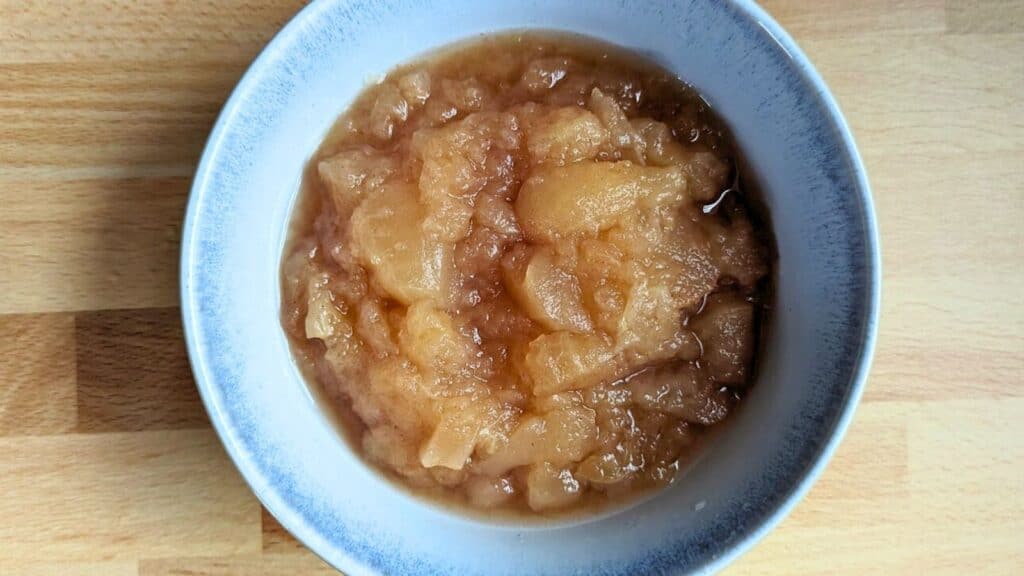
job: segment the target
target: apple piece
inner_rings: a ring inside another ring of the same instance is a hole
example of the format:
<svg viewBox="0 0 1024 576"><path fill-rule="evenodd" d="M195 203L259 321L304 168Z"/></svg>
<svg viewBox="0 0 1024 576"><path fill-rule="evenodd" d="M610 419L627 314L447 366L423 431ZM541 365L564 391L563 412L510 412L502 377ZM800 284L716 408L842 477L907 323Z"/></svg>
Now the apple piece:
<svg viewBox="0 0 1024 576"><path fill-rule="evenodd" d="M532 383L534 395L541 396L589 387L619 377L623 369L612 346L603 338L597 335L566 332L556 332L538 336L528 345L523 364L524 372Z"/></svg>
<svg viewBox="0 0 1024 576"><path fill-rule="evenodd" d="M716 382L732 385L741 385L745 383L749 375L755 351L756 338L754 332L755 313L754 305L737 294L729 293L720 293L709 297L703 311L691 321L691 326L703 344L702 360L707 366L708 373Z"/></svg>
<svg viewBox="0 0 1024 576"><path fill-rule="evenodd" d="M590 111L576 107L562 107L550 111L535 119L526 129L527 148L532 162L540 164L546 162L562 165L596 158L601 150L609 147L610 135L599 119Z"/></svg>
<svg viewBox="0 0 1024 576"><path fill-rule="evenodd" d="M526 479L526 489L528 505L535 511L541 511L562 508L578 500L582 494L580 483L573 476L570 470L563 468L559 468L547 462L542 462L531 467Z"/></svg>
<svg viewBox="0 0 1024 576"><path fill-rule="evenodd" d="M437 304L444 304L450 299L450 282L453 272L453 248L451 244L441 242L426 235L422 229L423 210L417 200L417 192L414 185L402 181L387 184L379 193L367 198L354 212L351 223L353 252L373 272L373 277L385 291L405 305L420 300L428 300Z"/></svg>
<svg viewBox="0 0 1024 576"><path fill-rule="evenodd" d="M445 374L459 374L479 354L479 350L472 341L458 331L451 317L445 311L435 308L430 302L422 301L409 307L399 334L399 343L403 353L424 371Z"/></svg>
<svg viewBox="0 0 1024 576"><path fill-rule="evenodd" d="M558 265L554 251L548 247L536 247L523 257L506 259L503 264L505 286L516 301L530 317L549 330L558 331L592 332L593 325L582 301L582 294L578 279L569 271Z"/></svg>
<svg viewBox="0 0 1024 576"><path fill-rule="evenodd" d="M628 161L616 162L584 162L562 166L541 166L524 183L515 202L516 215L527 238L532 241L552 242L560 238L591 236L614 225L622 214L634 208L638 201L645 197L683 189L685 185L682 173L678 168L645 167Z"/></svg>

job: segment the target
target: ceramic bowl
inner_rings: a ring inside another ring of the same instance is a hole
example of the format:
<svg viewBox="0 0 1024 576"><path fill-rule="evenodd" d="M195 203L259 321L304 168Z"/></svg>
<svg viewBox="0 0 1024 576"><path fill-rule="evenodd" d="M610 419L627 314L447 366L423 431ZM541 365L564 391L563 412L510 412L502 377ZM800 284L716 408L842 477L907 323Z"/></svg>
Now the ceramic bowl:
<svg viewBox="0 0 1024 576"><path fill-rule="evenodd" d="M319 0L301 11L263 51L230 97L212 133L195 177L184 230L181 295L188 347L199 390L226 449L260 500L291 533L331 564L350 575L614 575L710 573L750 547L789 511L819 474L847 427L865 382L873 347L879 300L880 261L873 209L866 175L847 126L823 82L789 36L755 4L746 1L690 0L637 2L558 0ZM653 498L618 513L588 522L552 527L489 525L425 504L383 480L360 460L322 411L298 371L279 323L279 264L303 166L334 121L370 78L433 48L493 31L528 28L557 29L588 35L636 50L654 59L696 87L729 124L763 189L778 246L776 307L756 385L731 424L684 477Z"/></svg>

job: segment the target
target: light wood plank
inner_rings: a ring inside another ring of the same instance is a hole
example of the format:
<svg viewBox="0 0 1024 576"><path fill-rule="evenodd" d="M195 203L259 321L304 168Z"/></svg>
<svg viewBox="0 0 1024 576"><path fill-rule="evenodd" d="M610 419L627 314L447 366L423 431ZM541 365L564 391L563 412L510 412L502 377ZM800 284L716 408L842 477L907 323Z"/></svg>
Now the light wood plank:
<svg viewBox="0 0 1024 576"><path fill-rule="evenodd" d="M0 438L0 461L5 466L0 478L0 517L12 520L0 523L0 549L5 560L112 560L153 557L257 553L261 550L260 507L227 458L212 430L180 431Z"/></svg>
<svg viewBox="0 0 1024 576"><path fill-rule="evenodd" d="M844 39L849 36L918 34L943 32L946 27L946 9L944 0L820 0L813 2L801 0L765 0L760 3L789 33L799 39L821 37Z"/></svg>
<svg viewBox="0 0 1024 576"><path fill-rule="evenodd" d="M78 431L90 432L150 430L207 427L209 423L192 376L183 339L180 310L176 308L108 311L80 313L77 317L76 337L78 354Z"/></svg>
<svg viewBox="0 0 1024 576"><path fill-rule="evenodd" d="M307 2L300 0L253 1L249 0L200 0L183 4L170 4L162 0L82 0L72 3L55 3L44 0L0 0L0 11L5 25L0 28L0 62L44 62L96 60L120 60L136 58L172 58L182 63L199 59L226 58L242 63L251 59L283 24Z"/></svg>
<svg viewBox="0 0 1024 576"><path fill-rule="evenodd" d="M90 562L86 561L78 562L44 561L16 561L0 559L0 574L16 576L138 576L137 561L131 560Z"/></svg>
<svg viewBox="0 0 1024 576"><path fill-rule="evenodd" d="M0 183L19 179L60 180L102 177L117 178L148 176L190 176L218 111L244 68L244 62L202 61L118 61L107 62L83 61L70 62L0 64L0 85L11 87L0 93L0 119L4 126L5 142L0 144L0 165L4 166Z"/></svg>
<svg viewBox="0 0 1024 576"><path fill-rule="evenodd" d="M1020 465L1024 460L1024 398L989 400L969 400L917 403L909 423L910 482L920 503L928 505L930 515L937 521L945 520L951 523L943 527L949 537L966 539L990 525L1011 527L1014 534L1024 534L1024 499L1013 496L1011 491L1024 488L1024 477ZM1024 563L1024 542L1018 542L1019 548L1015 558Z"/></svg>
<svg viewBox="0 0 1024 576"><path fill-rule="evenodd" d="M948 23L950 31L956 33L993 33L1020 32L1024 31L1024 3L1019 0L946 0L946 7Z"/></svg>
<svg viewBox="0 0 1024 576"><path fill-rule="evenodd" d="M823 526L806 530L791 530L786 522L768 538L723 572L723 576L757 575L762 576L790 576L794 574L819 574L859 576L866 574L927 574L931 576L961 576L965 574L982 574L996 576L1016 576L1024 559L1021 555L1017 536L1013 536L1003 527L997 527L988 534L976 532L965 538L946 540L941 526L913 522L907 514L893 519L878 519L877 523L857 529L833 530ZM845 509L836 508L831 511L834 523L844 516ZM898 528L889 527L883 522L898 522ZM954 519L944 518L940 522L950 522ZM899 506L898 501L886 505Z"/></svg>
<svg viewBox="0 0 1024 576"><path fill-rule="evenodd" d="M897 152L916 155L1015 152L1024 145L1024 99L1021 92L1024 82L1024 35L912 35L888 37L883 43L872 37L846 38L839 42L821 38L809 38L801 45L813 60L839 101L866 156L884 159ZM936 162L947 174L956 167Z"/></svg>
<svg viewBox="0 0 1024 576"><path fill-rule="evenodd" d="M77 426L75 328L73 315L34 315L0 316L0 436L43 434L55 434L72 430Z"/></svg>
<svg viewBox="0 0 1024 576"><path fill-rule="evenodd" d="M0 269L6 272L0 276L0 313L32 312L175 306L178 300L178 263L182 217L190 183L187 178L159 178L155 179L95 179L56 183L32 180L0 184L6 206L0 213Z"/></svg>
<svg viewBox="0 0 1024 576"><path fill-rule="evenodd" d="M861 501L830 498L831 491L848 478L838 478L834 467L828 469L806 499L783 524L724 574L918 574L958 575L967 573L1016 574L1024 563L1024 550L1018 537L1024 527L1024 501L1010 495L1020 484L1019 462L1024 448L1024 425L1021 420L1024 399L991 399L975 401L903 402L866 403L861 412L877 412L905 422L908 432L907 473L903 479L905 490L877 493ZM880 449L876 457L883 459L891 456ZM886 475L877 479L878 483L892 481Z"/></svg>
<svg viewBox="0 0 1024 576"><path fill-rule="evenodd" d="M143 560L139 566L139 576L291 576L299 574L313 576L336 576L340 574L307 550L297 554L285 555L241 556L213 558L174 558L154 560Z"/></svg>

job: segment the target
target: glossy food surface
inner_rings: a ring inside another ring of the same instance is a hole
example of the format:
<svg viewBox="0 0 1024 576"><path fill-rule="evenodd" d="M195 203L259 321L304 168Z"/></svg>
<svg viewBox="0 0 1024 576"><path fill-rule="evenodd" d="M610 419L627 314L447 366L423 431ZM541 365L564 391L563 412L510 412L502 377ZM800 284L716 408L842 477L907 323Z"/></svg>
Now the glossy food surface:
<svg viewBox="0 0 1024 576"><path fill-rule="evenodd" d="M283 266L283 324L308 375L322 389L365 458L392 477L428 495L481 510L513 510L544 513L598 509L670 482L707 432L727 418L750 384L770 262L765 233L740 190L736 154L724 130L700 98L672 75L612 46L567 37L521 34L491 37L453 48L397 70L366 90L337 124L309 165Z"/></svg>

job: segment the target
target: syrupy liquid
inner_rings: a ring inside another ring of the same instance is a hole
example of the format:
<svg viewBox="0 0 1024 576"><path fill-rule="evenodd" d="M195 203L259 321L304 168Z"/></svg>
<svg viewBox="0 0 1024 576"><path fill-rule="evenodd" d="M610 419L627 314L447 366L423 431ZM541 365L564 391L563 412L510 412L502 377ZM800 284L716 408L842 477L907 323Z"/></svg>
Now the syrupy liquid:
<svg viewBox="0 0 1024 576"><path fill-rule="evenodd" d="M496 35L455 46L399 68L363 92L340 119L308 165L282 268L282 323L311 384L322 390L364 458L395 480L427 496L481 511L546 516L602 510L672 481L707 433L725 422L750 386L771 261L764 221L753 216L737 175L738 155L724 127L698 95L673 75L622 49L579 37L536 32Z"/></svg>

